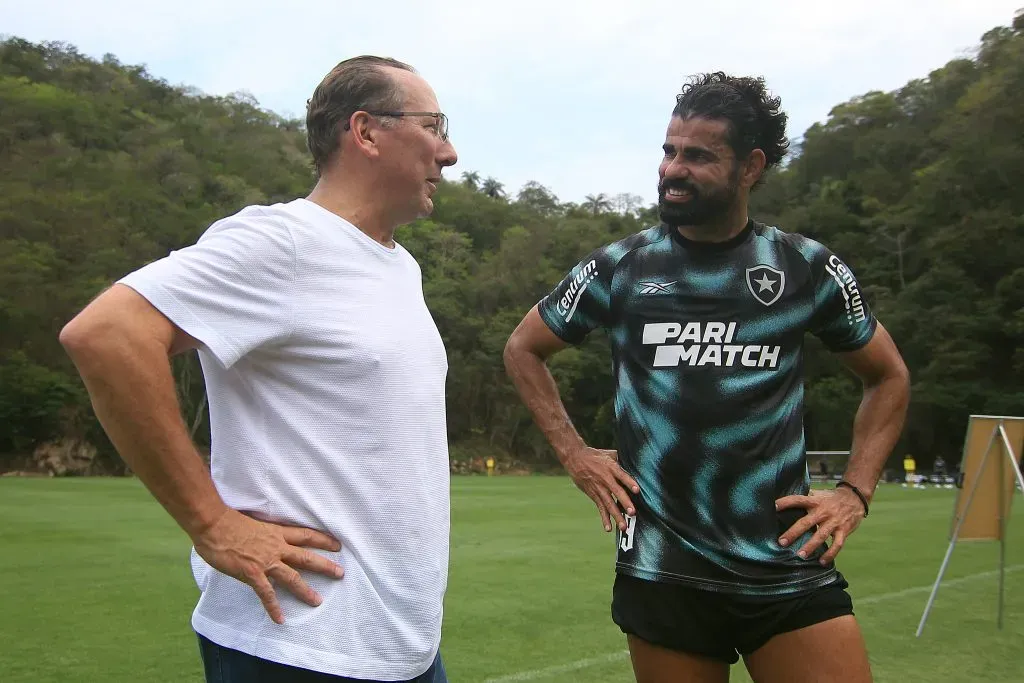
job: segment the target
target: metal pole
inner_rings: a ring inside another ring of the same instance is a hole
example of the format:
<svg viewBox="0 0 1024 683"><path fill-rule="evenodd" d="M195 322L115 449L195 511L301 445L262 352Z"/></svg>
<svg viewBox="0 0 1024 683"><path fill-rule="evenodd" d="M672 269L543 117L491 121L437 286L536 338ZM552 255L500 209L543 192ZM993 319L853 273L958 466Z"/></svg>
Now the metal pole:
<svg viewBox="0 0 1024 683"><path fill-rule="evenodd" d="M1004 473L1000 467L1000 515L1001 519L1000 530L1001 535L1000 552L1000 573L999 594L998 627L1001 631L1003 625L1004 603L1004 584L1006 541L1006 530L1009 520L1004 514L1005 504L1004 498L1005 494ZM1021 471L1016 457L1004 427L1004 423L1000 422L998 430L1018 483L1019 483L1024 491L1024 476ZM1013 487L1010 492L1011 502L1015 493Z"/></svg>
<svg viewBox="0 0 1024 683"><path fill-rule="evenodd" d="M1024 492L1024 475L1020 468L1017 454L1014 453L1007 434L1002 424L1001 424L998 431L999 431L1001 437L1008 456L1012 464L1017 480Z"/></svg>
<svg viewBox="0 0 1024 683"><path fill-rule="evenodd" d="M961 528L965 520L979 483L981 473L986 463L998 430L993 430L991 437L984 456L975 475L974 480L963 510L959 516L953 532L952 538L941 566L917 630L915 637L920 637L927 619L935 600L939 586L950 559Z"/></svg>
<svg viewBox="0 0 1024 683"><path fill-rule="evenodd" d="M999 600L997 620L997 626L999 630L1003 629L1004 587L1005 561L1005 549L1006 545L1005 536L1005 525L1002 520L1000 524L1002 537L1000 541L1000 561L999 584Z"/></svg>
<svg viewBox="0 0 1024 683"><path fill-rule="evenodd" d="M956 537L959 532L959 524L958 524L939 570L938 576L934 585L915 635L915 637L920 637L929 614L932 608L941 581L951 557L956 541Z"/></svg>
<svg viewBox="0 0 1024 683"><path fill-rule="evenodd" d="M1005 474L1004 467L999 466L997 475L998 481L998 503L1000 546L999 589L997 619L997 628L1002 631L1003 623L1004 592L1005 580L1005 549L1006 545L1005 534L1007 521L1004 513L1005 499ZM1002 436L1004 433L1003 422L1001 420L997 430Z"/></svg>

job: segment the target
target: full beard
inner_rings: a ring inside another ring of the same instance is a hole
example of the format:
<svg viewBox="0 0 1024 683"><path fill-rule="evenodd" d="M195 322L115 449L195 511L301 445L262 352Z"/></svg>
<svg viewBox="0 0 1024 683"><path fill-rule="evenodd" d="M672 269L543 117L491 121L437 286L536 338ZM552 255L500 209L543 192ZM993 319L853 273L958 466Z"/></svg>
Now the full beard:
<svg viewBox="0 0 1024 683"><path fill-rule="evenodd" d="M738 190L737 184L730 182L726 187L707 193L702 193L690 182L679 180L673 180L662 183L659 188L659 218L667 225L674 228L682 226L707 226L719 224L725 220L735 203ZM684 190L690 193L689 201L675 202L666 199L666 193L669 188Z"/></svg>

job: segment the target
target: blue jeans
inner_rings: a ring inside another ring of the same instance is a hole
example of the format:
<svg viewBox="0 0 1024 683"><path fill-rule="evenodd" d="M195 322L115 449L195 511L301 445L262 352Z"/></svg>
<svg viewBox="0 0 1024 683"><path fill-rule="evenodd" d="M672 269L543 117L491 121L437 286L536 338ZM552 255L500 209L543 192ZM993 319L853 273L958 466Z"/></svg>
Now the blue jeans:
<svg viewBox="0 0 1024 683"><path fill-rule="evenodd" d="M376 681L336 676L272 662L218 645L199 634L199 644L207 683L383 683ZM426 672L404 683L449 683L439 651L434 662Z"/></svg>

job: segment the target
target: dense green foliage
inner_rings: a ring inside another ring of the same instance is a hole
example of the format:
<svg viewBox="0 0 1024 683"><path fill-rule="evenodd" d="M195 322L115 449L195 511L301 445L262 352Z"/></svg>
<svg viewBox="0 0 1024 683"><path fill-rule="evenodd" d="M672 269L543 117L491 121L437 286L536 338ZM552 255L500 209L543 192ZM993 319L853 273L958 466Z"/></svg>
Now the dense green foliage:
<svg viewBox="0 0 1024 683"><path fill-rule="evenodd" d="M91 413L87 396L56 338L62 325L116 277L195 240L211 222L248 204L286 201L307 193L313 181L301 123L262 110L247 94L213 97L170 85L109 55L97 62L65 44L34 44L12 37L0 43L0 449L0 471L24 464L18 458L44 442L70 436L98 444L106 468L118 466ZM1015 187L1024 176L1024 21L1019 14L1013 25L986 32L972 58L958 59L894 92L871 92L835 107L826 122L809 128L789 164L754 194L753 216L822 241L847 261L858 275L867 298L906 356L914 386L910 419L896 457L910 450L925 467L939 452L956 463L969 413L1023 414L1024 402L1024 195ZM441 186L431 218L400 230L399 238L423 265L426 297L446 342L450 359L449 422L455 460L487 452L533 465L552 464L552 455L505 376L500 351L519 318L591 249L651 225L655 213L631 195L593 195L580 204L562 202L545 187L531 182L510 198L498 180L469 170ZM552 364L571 416L593 445L613 446L610 359L601 333L582 346L558 355ZM850 374L809 337L807 420L809 448L846 449L861 389ZM201 404L202 379L193 357L175 360L184 413L191 424Z"/></svg>

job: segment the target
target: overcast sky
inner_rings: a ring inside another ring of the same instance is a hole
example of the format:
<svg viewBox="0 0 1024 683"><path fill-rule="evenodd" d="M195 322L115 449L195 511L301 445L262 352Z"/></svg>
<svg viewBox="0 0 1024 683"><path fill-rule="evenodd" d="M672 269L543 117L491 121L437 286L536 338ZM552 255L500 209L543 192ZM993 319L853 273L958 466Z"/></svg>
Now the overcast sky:
<svg viewBox="0 0 1024 683"><path fill-rule="evenodd" d="M108 0L0 0L0 33L35 41L65 40L92 57L113 53L122 63L146 66L151 75L213 94L247 90L266 108L286 116L302 117L306 100L327 70L344 58L367 53L394 57L412 64L430 81L450 119L452 139L461 159L448 178L470 170L498 178L512 195L529 179L545 184L563 200L581 201L586 194L631 192L654 202L660 151L675 95L689 74L718 69L745 75L763 75L790 115L790 138L798 139L813 122L825 120L834 105L871 90L892 90L972 50L986 30L1009 23L1024 0L864 0L852 4L821 0L724 0L720 4L651 0L519 0L497 3L463 0L353 2L309 0L299 3L227 0L180 0L176 3Z"/></svg>

